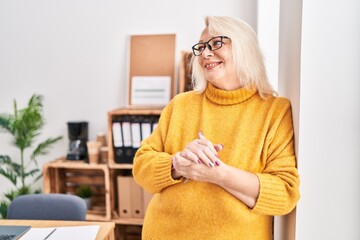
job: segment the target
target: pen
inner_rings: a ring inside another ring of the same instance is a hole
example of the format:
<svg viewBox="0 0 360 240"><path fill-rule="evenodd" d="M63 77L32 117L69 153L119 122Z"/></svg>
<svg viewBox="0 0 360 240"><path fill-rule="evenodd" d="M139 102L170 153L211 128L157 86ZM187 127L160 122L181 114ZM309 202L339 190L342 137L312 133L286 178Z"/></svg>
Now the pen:
<svg viewBox="0 0 360 240"><path fill-rule="evenodd" d="M55 232L56 228L55 228L43 239L46 240L47 239Z"/></svg>

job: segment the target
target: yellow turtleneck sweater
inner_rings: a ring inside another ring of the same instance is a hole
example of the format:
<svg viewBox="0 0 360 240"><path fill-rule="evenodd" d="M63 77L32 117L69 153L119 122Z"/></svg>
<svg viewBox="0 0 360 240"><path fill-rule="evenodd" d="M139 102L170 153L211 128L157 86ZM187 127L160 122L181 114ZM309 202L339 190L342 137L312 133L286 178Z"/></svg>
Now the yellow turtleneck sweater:
<svg viewBox="0 0 360 240"><path fill-rule="evenodd" d="M164 109L160 118L159 125L148 139L144 140L134 159L133 174L135 181L148 191L155 194L148 207L144 221L142 240L249 240L270 240L272 235L272 215L281 215L290 212L295 206L299 198L299 177L297 172L294 151L293 128L290 102L286 99L271 97L265 99L261 98L257 92L252 90L240 89L232 91L223 91L209 84L204 93L187 92L177 95ZM186 184L171 178L171 156L180 151L191 141L197 138L200 129L212 143L221 143L225 148L218 153L220 158L224 163L256 174L260 182L260 191L255 207L251 210L239 200L220 187L211 183L189 180Z"/></svg>

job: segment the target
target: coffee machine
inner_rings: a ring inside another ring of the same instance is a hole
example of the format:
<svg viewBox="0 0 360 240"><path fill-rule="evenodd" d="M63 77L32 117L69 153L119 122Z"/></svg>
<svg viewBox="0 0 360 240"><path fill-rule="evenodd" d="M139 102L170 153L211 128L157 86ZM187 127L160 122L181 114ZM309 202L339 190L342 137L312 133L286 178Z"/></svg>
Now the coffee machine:
<svg viewBox="0 0 360 240"><path fill-rule="evenodd" d="M68 130L69 144L69 148L67 154L67 159L70 160L83 160L87 161L87 148L86 144L88 140L88 122L87 122L81 121L83 122L67 122Z"/></svg>

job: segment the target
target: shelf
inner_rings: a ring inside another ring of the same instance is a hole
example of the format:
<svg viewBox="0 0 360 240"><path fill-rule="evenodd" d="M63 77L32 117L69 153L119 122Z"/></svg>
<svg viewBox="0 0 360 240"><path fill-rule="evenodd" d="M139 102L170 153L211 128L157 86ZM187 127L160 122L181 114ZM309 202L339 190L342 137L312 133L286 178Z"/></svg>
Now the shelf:
<svg viewBox="0 0 360 240"><path fill-rule="evenodd" d="M108 113L108 115L112 116L115 115L160 115L163 108L154 108L148 109L150 108L132 107L128 107L130 108L120 108L113 110Z"/></svg>
<svg viewBox="0 0 360 240"><path fill-rule="evenodd" d="M89 213L87 213L86 216L86 221L108 221L111 219L108 219L108 217L97 214Z"/></svg>
<svg viewBox="0 0 360 240"><path fill-rule="evenodd" d="M133 218L119 218L117 219L113 219L111 220L117 224L132 225L141 225L139 226L143 225L143 219Z"/></svg>
<svg viewBox="0 0 360 240"><path fill-rule="evenodd" d="M109 163L109 165L108 165L110 169L127 169L131 170L133 168L133 164L113 164Z"/></svg>
<svg viewBox="0 0 360 240"><path fill-rule="evenodd" d="M74 168L81 169L97 169L104 170L108 168L107 165L108 164L100 164L102 163L97 164L93 164L85 163L84 161L80 160L68 160L64 158L66 157L61 157L59 158L46 164L47 167L58 168L70 169Z"/></svg>
<svg viewBox="0 0 360 240"><path fill-rule="evenodd" d="M86 220L103 221L107 221L111 219L110 192L110 176L107 164L90 164L79 161L70 161L63 158L61 158L43 165L43 193L55 193L70 194L74 195L78 187L85 184L90 186L94 194L91 198L93 207L87 211Z"/></svg>

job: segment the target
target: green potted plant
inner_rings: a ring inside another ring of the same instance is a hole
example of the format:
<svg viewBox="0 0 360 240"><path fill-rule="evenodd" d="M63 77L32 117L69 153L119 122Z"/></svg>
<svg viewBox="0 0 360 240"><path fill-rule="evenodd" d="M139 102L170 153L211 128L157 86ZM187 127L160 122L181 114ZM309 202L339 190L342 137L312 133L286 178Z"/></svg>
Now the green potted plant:
<svg viewBox="0 0 360 240"><path fill-rule="evenodd" d="M2 218L6 218L8 205L17 196L36 192L31 188L32 184L41 178L42 174L38 165L37 159L39 156L48 154L50 147L61 139L62 139L62 136L46 139L37 144L30 155L25 155L25 151L33 146L45 123L42 110L43 106L42 102L43 96L35 94L30 98L27 107L19 110L15 99L14 102L14 114L0 114L0 132L6 132L12 134L12 139L11 143L19 150L20 160L14 161L9 155L0 155L0 174L7 179L13 184L14 188L5 193L3 197L0 200L0 214ZM25 180L29 177L33 177L33 183L29 183ZM35 167L30 164L35 162Z"/></svg>
<svg viewBox="0 0 360 240"><path fill-rule="evenodd" d="M90 209L92 204L91 199L92 194L93 194L91 189L89 185L87 185L83 184L85 185L80 185L76 190L76 195L83 199L84 199L85 203L86 203L87 209Z"/></svg>

